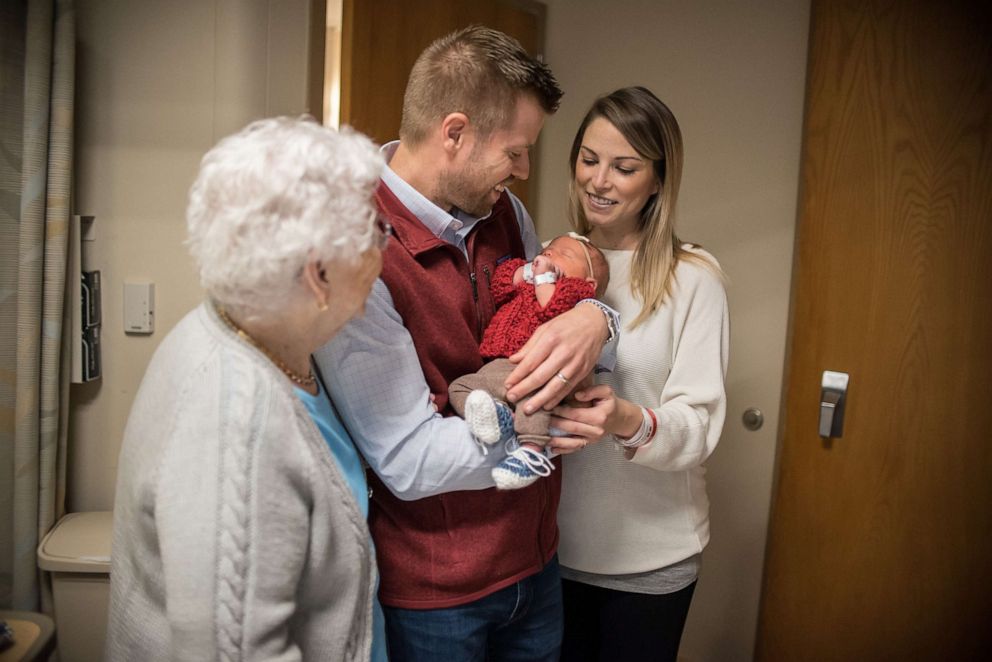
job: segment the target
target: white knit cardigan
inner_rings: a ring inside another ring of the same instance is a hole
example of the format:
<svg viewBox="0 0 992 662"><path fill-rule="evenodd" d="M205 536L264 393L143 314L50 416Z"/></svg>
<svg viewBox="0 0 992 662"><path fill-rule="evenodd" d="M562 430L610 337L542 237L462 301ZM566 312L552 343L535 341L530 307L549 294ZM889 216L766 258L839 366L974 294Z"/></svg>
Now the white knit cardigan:
<svg viewBox="0 0 992 662"><path fill-rule="evenodd" d="M287 380L265 357L232 334L208 303L190 312L162 342L147 370L131 410L119 460L112 551L110 619L107 646L108 660L368 660L372 636L372 607L376 573L366 523L325 442Z"/></svg>

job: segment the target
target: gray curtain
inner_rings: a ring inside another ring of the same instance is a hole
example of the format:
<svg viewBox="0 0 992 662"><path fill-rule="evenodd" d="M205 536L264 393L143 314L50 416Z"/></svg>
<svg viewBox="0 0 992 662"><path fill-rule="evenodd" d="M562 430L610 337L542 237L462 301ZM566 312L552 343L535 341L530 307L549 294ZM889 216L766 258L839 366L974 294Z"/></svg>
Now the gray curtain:
<svg viewBox="0 0 992 662"><path fill-rule="evenodd" d="M0 4L0 278L0 608L35 610L50 607L37 570L36 547L64 510L65 449L69 369L67 316L65 299L71 179L75 22L72 0L3 0Z"/></svg>

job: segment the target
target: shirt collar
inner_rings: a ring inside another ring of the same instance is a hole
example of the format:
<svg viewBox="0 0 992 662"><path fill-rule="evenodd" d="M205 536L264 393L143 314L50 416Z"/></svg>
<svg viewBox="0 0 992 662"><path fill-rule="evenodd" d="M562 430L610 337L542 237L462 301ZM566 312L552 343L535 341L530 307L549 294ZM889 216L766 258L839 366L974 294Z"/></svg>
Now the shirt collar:
<svg viewBox="0 0 992 662"><path fill-rule="evenodd" d="M463 234L479 221L489 217L492 212L482 217L476 217L456 208L452 213L439 207L404 180L388 166L401 141L395 140L385 144L379 149L386 162L381 178L401 203L412 213L436 236L452 243L452 237L456 234Z"/></svg>

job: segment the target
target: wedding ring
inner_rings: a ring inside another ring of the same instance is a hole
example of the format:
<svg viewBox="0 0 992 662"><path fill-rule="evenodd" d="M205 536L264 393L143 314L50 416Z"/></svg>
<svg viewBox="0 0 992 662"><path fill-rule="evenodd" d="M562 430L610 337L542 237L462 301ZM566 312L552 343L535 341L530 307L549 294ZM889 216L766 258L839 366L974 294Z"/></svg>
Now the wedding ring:
<svg viewBox="0 0 992 662"><path fill-rule="evenodd" d="M567 378L559 371L555 376L561 380L566 386L570 385L568 378Z"/></svg>

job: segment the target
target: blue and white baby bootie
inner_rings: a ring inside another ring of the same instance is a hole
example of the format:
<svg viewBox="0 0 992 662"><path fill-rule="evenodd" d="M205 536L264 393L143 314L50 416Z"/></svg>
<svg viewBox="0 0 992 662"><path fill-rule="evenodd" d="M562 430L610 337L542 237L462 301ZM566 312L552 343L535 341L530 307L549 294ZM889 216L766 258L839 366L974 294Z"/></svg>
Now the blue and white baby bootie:
<svg viewBox="0 0 992 662"><path fill-rule="evenodd" d="M506 404L494 398L485 390L478 389L471 392L466 399L464 409L464 417L471 432L485 452L485 445L492 445L502 441L507 441L515 436L513 421L513 413Z"/></svg>
<svg viewBox="0 0 992 662"><path fill-rule="evenodd" d="M492 470L491 474L498 489L506 490L523 488L535 482L538 478L548 476L555 468L550 459L542 452L526 447L518 445L514 438L506 442L506 448L508 455Z"/></svg>

